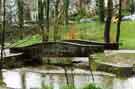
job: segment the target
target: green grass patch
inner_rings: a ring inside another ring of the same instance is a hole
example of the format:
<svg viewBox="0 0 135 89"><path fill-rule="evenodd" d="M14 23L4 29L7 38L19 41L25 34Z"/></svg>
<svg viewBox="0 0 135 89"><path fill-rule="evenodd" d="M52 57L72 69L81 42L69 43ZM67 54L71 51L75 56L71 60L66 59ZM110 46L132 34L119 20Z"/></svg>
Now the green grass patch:
<svg viewBox="0 0 135 89"><path fill-rule="evenodd" d="M19 47L26 46L38 43L41 43L42 41L42 39L40 35L33 35L35 36L25 37L23 40L19 40L14 43L13 43L8 47Z"/></svg>

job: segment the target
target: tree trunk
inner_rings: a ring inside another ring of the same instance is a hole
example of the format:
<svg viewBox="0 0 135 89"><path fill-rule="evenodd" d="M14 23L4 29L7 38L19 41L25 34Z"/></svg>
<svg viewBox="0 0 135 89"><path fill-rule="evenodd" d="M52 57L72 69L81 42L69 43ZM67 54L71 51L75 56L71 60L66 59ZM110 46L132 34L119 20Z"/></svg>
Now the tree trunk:
<svg viewBox="0 0 135 89"><path fill-rule="evenodd" d="M50 13L49 15L50 9L49 11L50 5L50 0L46 0L46 39L45 37L44 41L48 41L49 39L49 27L50 29L49 20L50 20L49 17Z"/></svg>
<svg viewBox="0 0 135 89"><path fill-rule="evenodd" d="M0 16L2 13L2 0L0 0ZM1 22L1 18L0 20Z"/></svg>
<svg viewBox="0 0 135 89"><path fill-rule="evenodd" d="M20 34L20 38L22 41L23 37L23 33L24 21L24 1L22 0L17 0L18 10L18 18L19 22Z"/></svg>
<svg viewBox="0 0 135 89"><path fill-rule="evenodd" d="M1 55L0 60L0 82L1 80L4 84L3 79L2 71L3 65L4 56L5 42L5 37L6 23L6 5L5 7L6 3L6 0L3 0L2 6L3 5L2 7L4 12L3 13L3 18L2 29L1 42L1 52L0 53L1 53L0 57Z"/></svg>
<svg viewBox="0 0 135 89"><path fill-rule="evenodd" d="M104 12L105 8L104 10L104 0L98 0L98 8L99 12L98 10L99 18L100 22L104 22L104 16L105 18Z"/></svg>
<svg viewBox="0 0 135 89"><path fill-rule="evenodd" d="M121 12L122 0L119 0L119 19L117 25L117 33L116 38L116 42L119 43L120 35L120 30L121 18Z"/></svg>
<svg viewBox="0 0 135 89"><path fill-rule="evenodd" d="M54 33L54 41L58 40L59 39L58 34L58 17L59 11L58 11L60 0L56 0L55 9L55 18L54 22L55 20Z"/></svg>
<svg viewBox="0 0 135 89"><path fill-rule="evenodd" d="M42 0L38 0L38 22L42 36L42 41L45 41L46 37L45 36L44 23L44 5L42 4L44 4Z"/></svg>
<svg viewBox="0 0 135 89"><path fill-rule="evenodd" d="M68 14L69 4L69 0L64 0L65 12L65 23L67 26L68 22Z"/></svg>
<svg viewBox="0 0 135 89"><path fill-rule="evenodd" d="M134 6L135 2L134 0L130 0L132 1L129 3L131 3L130 8L131 14L134 14L135 12L135 4Z"/></svg>
<svg viewBox="0 0 135 89"><path fill-rule="evenodd" d="M105 25L104 36L104 40L106 43L110 43L110 32L111 24L112 14L113 4L112 0L108 0L108 6L107 10L108 8L107 12L107 16Z"/></svg>

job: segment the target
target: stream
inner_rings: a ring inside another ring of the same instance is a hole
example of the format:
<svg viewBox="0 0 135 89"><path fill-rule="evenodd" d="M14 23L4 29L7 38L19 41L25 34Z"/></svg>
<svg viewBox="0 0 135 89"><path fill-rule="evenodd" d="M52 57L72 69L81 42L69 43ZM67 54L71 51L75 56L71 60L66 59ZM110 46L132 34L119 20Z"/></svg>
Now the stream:
<svg viewBox="0 0 135 89"><path fill-rule="evenodd" d="M59 89L63 86L66 85L66 79L64 74L62 70L55 71L51 70L45 72L44 70L43 73L37 72L39 71L32 72L30 72L34 70L30 69L27 69L27 73L26 71L21 72L18 70L13 70L7 71L9 70L4 70L3 73L4 81L9 89L23 89L24 85L26 89L42 89L42 86L45 85L52 85L50 86L54 88L52 89ZM94 83L95 83L100 86L106 89L135 89L135 84L134 86L135 81L135 77L125 78L118 78L111 74L99 72L94 72L94 79L95 79ZM91 74L87 71L79 69L75 69L74 76L74 84L77 89L80 89L89 83L91 83L93 82L92 79ZM24 80L24 82L21 81ZM70 74L69 75L70 77Z"/></svg>
<svg viewBox="0 0 135 89"><path fill-rule="evenodd" d="M75 88L77 89L81 89L88 84L93 82L104 89L135 89L135 77L125 77L127 78L121 77L117 77L113 74L103 72L95 71L93 72L94 78L94 82L93 80L91 72L88 70L77 68L72 68L74 69L68 68L67 69L67 74L65 73L65 69L62 69L64 68L59 66L45 65L41 65L43 66L33 67L27 67L15 69L9 70L3 69L3 80L6 85L8 88L9 89L42 89L44 85L45 86L50 86L54 89L62 89L62 87L67 85L67 79L69 84L74 84ZM85 64L87 64L89 59L87 58L69 58L59 59L55 58L49 61L50 62L59 62L63 60L66 61L80 61L84 63Z"/></svg>

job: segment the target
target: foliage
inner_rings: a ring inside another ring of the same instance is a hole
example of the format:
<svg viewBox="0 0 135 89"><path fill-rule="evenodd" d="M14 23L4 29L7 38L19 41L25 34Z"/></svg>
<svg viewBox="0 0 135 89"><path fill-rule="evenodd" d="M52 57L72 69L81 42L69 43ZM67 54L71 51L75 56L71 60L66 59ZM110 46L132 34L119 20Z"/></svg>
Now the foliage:
<svg viewBox="0 0 135 89"><path fill-rule="evenodd" d="M89 84L82 89L103 89L99 87L94 84Z"/></svg>

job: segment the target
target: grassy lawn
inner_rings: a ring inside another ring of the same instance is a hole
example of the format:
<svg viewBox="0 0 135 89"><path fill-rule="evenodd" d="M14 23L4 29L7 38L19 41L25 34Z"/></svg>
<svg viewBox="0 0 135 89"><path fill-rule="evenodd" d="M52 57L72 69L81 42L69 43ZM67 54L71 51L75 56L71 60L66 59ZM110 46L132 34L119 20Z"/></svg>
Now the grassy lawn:
<svg viewBox="0 0 135 89"><path fill-rule="evenodd" d="M61 27L60 30L59 34L61 39L61 40L68 39L74 39L87 40L94 41L103 42L104 37L103 32L104 34L104 24L101 24L97 22L93 23L83 23L71 24L68 26L68 30L62 30L65 28ZM124 21L123 23L122 21L121 28L121 32L120 43L123 45L119 46L124 49L135 49L135 22L131 21ZM35 36L25 38L24 40L20 40L16 42L17 43L11 45L11 47L18 46L23 46L30 45L34 43L40 43L42 40L41 35L33 35ZM116 31L116 25L117 25L116 23L112 23L111 28L111 32L110 34L112 44L114 41L115 43ZM53 34L53 30L49 30L51 31L50 34L50 40L54 39L52 38L54 33Z"/></svg>

